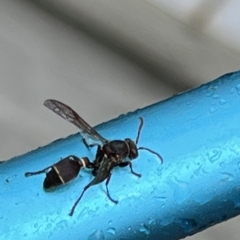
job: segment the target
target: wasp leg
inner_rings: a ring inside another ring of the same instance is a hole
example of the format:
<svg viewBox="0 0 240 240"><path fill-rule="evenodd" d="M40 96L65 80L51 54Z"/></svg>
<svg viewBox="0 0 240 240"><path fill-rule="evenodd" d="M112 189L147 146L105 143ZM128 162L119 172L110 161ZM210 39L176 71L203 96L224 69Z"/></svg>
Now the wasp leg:
<svg viewBox="0 0 240 240"><path fill-rule="evenodd" d="M92 175L95 176L96 176L98 172L99 168L94 168L93 166Z"/></svg>
<svg viewBox="0 0 240 240"><path fill-rule="evenodd" d="M91 185L89 184L86 186L85 186L80 196L74 204L73 207L72 207L70 212L69 215L72 216L76 207L81 199L84 193Z"/></svg>
<svg viewBox="0 0 240 240"><path fill-rule="evenodd" d="M42 170L35 172L27 172L25 173L25 177L28 177L34 175L45 173L47 173L47 171L51 168L53 167L51 166L48 167Z"/></svg>
<svg viewBox="0 0 240 240"><path fill-rule="evenodd" d="M90 149L90 147L87 142L85 138L83 138L82 141L84 145L85 145L88 150Z"/></svg>
<svg viewBox="0 0 240 240"><path fill-rule="evenodd" d="M108 185L110 181L111 177L111 173L110 173L107 179L106 184L107 195L110 200L116 204L118 203L118 201L113 199L110 195L108 187Z"/></svg>
<svg viewBox="0 0 240 240"><path fill-rule="evenodd" d="M118 165L118 166L123 167L125 167L129 165L131 173L137 176L137 177L141 177L141 174L134 172L132 167L132 163L129 161L127 162L123 162Z"/></svg>
<svg viewBox="0 0 240 240"><path fill-rule="evenodd" d="M82 141L84 145L85 145L88 150L89 150L93 147L97 146L101 146L98 144L88 144L85 138L83 138Z"/></svg>
<svg viewBox="0 0 240 240"><path fill-rule="evenodd" d="M74 204L71 210L70 211L69 215L72 216L76 207L80 201L86 190L93 185L100 183L102 181L97 180L99 179L94 178L89 184L85 186L81 194L77 200ZM106 184L107 194L108 197L112 202L117 203L119 202L111 198L110 193L109 195L108 184L109 183L111 176L111 174L109 174L107 178Z"/></svg>

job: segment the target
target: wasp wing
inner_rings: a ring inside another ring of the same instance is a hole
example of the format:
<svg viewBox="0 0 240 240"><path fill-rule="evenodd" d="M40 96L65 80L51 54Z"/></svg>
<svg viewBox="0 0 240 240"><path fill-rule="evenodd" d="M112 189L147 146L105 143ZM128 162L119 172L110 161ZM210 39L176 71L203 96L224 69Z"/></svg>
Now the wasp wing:
<svg viewBox="0 0 240 240"><path fill-rule="evenodd" d="M108 141L104 138L93 128L76 113L72 108L61 102L56 100L51 99L47 99L44 103L45 106L60 116L64 119L78 127L81 135L86 141L92 140L94 142L92 143L103 144L107 142Z"/></svg>
<svg viewBox="0 0 240 240"><path fill-rule="evenodd" d="M111 173L111 171L117 164L110 160L112 159L105 157L103 157L101 161L100 166L97 170L96 176L95 177L89 184L90 186L93 185L100 183L107 179Z"/></svg>

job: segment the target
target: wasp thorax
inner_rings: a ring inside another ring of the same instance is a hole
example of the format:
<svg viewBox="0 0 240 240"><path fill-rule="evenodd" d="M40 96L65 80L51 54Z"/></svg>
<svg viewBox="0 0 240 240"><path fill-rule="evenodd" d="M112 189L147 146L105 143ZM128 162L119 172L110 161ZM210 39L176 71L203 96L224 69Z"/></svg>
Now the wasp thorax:
<svg viewBox="0 0 240 240"><path fill-rule="evenodd" d="M117 157L120 159L126 158L128 156L129 148L125 141L119 140L114 140L109 142L104 145L102 151L103 149L104 154L108 155L106 156L112 156Z"/></svg>
<svg viewBox="0 0 240 240"><path fill-rule="evenodd" d="M131 139L127 138L126 140L125 138L125 141L127 144L129 148L129 152L128 157L130 160L134 159L138 157L138 150L136 145L135 142L134 143Z"/></svg>

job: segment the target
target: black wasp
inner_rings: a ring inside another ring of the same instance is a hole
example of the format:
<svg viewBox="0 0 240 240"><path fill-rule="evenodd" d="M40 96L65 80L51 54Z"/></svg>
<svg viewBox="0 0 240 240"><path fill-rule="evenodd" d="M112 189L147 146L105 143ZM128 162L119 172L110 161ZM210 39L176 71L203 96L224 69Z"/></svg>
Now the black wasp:
<svg viewBox="0 0 240 240"><path fill-rule="evenodd" d="M92 169L92 174L94 175L94 179L88 184L84 188L81 194L74 204L69 214L71 216L72 216L77 205L81 199L85 191L90 187L106 180L106 193L108 198L114 203L118 203L118 201L113 199L110 195L108 187L111 177L111 171L115 166L124 167L129 166L131 173L141 178L141 174L133 172L131 160L138 158L138 150L146 150L156 155L163 164L163 159L157 152L145 147L137 147L141 130L143 126L143 118L140 116L140 124L138 130L137 137L135 142L128 138L124 140L117 140L109 141L104 138L86 122L70 107L56 100L49 99L44 102L45 106L66 120L78 127L84 143L89 148L97 145L97 150L95 159L91 163L87 157L80 159L75 156L70 156L63 159L57 163L49 167L37 172L29 172L24 175L29 176L42 173L46 173L46 177L44 181L44 187L47 188L54 187L65 183L71 180L77 176L82 166L83 167Z"/></svg>

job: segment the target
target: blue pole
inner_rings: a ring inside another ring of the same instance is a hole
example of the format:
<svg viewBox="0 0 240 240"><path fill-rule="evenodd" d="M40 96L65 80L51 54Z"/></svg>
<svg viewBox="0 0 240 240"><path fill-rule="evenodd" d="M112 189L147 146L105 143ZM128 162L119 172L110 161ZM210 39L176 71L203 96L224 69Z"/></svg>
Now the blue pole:
<svg viewBox="0 0 240 240"><path fill-rule="evenodd" d="M111 196L120 202L115 206L106 196L104 183L91 187L86 192L72 217L68 216L69 211L85 185L92 179L91 173L82 171L77 179L53 192L47 193L43 191L42 186L44 175L39 175L27 178L23 177L25 172L40 170L71 154L79 156L88 156L93 160L95 149L88 151L82 143L78 134L54 142L46 146L11 160L0 165L0 204L1 208L0 217L0 239L99 239L160 239L175 240L199 232L215 224L226 220L240 214L240 93L240 72L234 72L223 76L209 83L187 92L172 97L164 101L125 115L96 127L100 134L109 139L123 139L127 136L135 140L139 123L138 117L143 116L144 124L140 139L139 146L146 146L160 153L165 161L162 166L156 156L146 151L140 151L139 158L133 161L133 167L135 171L141 173L142 177L138 178L130 173L129 168L115 168L109 186Z"/></svg>

